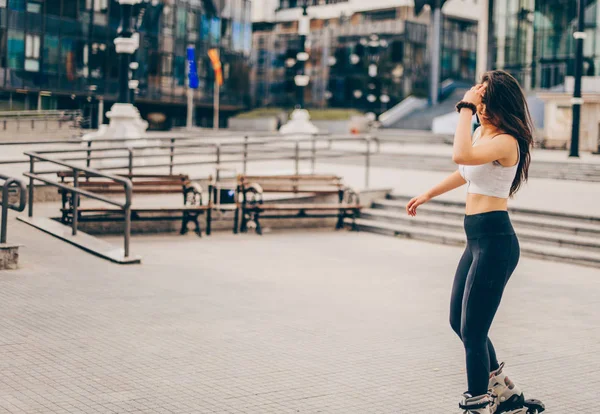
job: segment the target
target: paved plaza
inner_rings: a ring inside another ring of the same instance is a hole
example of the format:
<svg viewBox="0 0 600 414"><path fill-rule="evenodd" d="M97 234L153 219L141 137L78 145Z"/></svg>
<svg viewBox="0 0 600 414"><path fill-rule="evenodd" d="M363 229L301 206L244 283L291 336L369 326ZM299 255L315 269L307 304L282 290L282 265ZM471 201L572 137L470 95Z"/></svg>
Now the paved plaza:
<svg viewBox="0 0 600 414"><path fill-rule="evenodd" d="M462 346L448 325L448 304L453 273L462 249L360 233L324 231L273 232L263 236L222 233L201 240L194 236L135 236L132 251L144 257L142 266L119 266L103 261L11 219L10 232L12 241L23 243L20 271L0 272L0 413L458 413L457 400L466 387ZM544 400L550 413L599 413L600 365L600 279L598 270L523 258L507 291L491 335L511 374L530 396Z"/></svg>

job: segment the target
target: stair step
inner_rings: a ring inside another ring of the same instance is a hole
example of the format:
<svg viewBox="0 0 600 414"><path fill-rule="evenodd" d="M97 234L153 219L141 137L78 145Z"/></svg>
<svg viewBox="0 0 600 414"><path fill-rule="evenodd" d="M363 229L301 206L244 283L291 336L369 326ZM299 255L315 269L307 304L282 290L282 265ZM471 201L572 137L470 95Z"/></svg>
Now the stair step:
<svg viewBox="0 0 600 414"><path fill-rule="evenodd" d="M565 232L558 232L554 229L544 229L540 230L541 226L521 225L518 220L512 220L519 237L522 241L532 241L548 245L565 246L600 252L600 237L588 237L585 235L569 234ZM412 227L420 227L440 229L463 232L463 219L458 219L446 217L427 216L419 216L415 218L411 218L405 214L382 210L364 209L361 214L361 218L371 219L400 224Z"/></svg>
<svg viewBox="0 0 600 414"><path fill-rule="evenodd" d="M528 215L534 217L550 217L556 219L575 221L579 221L583 222L596 224L600 226L600 216L585 215L548 211L544 211L525 208L511 207L510 210L511 214ZM465 202L435 199L430 201L427 205L440 205L457 207L461 207L464 212ZM387 201L395 201L400 202L403 207L412 197L404 195L390 194L386 200Z"/></svg>
<svg viewBox="0 0 600 414"><path fill-rule="evenodd" d="M360 230L381 234L407 238L451 245L465 245L465 235L456 232L403 225L386 223L381 221L364 219L356 219L356 227ZM528 242L522 241L520 244L522 254L526 256L596 267L600 268L600 252L595 252L574 248L550 246L532 242ZM346 223L352 225L352 220L347 218Z"/></svg>
<svg viewBox="0 0 600 414"><path fill-rule="evenodd" d="M545 215L538 213L529 213L524 210L513 210L510 211L511 219L515 227L550 230L556 232L587 237L600 237L600 221L596 222L593 218L574 216L557 216L552 213ZM430 216L434 215L459 219L462 221L465 213L464 203L461 207L458 203L448 202L448 204L442 204L434 200L426 204L419 207L419 212L424 216ZM381 200L375 200L373 204L373 208L382 211L390 211L404 212L407 201Z"/></svg>

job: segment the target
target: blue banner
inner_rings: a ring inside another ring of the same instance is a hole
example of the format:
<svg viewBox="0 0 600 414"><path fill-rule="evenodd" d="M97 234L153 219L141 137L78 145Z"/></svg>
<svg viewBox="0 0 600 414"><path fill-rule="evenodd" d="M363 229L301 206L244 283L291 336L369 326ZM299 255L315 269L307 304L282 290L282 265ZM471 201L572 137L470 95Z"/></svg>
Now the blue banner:
<svg viewBox="0 0 600 414"><path fill-rule="evenodd" d="M195 46L188 46L187 51L188 73L189 84L189 88L193 89L197 89L199 85L199 81L195 59Z"/></svg>

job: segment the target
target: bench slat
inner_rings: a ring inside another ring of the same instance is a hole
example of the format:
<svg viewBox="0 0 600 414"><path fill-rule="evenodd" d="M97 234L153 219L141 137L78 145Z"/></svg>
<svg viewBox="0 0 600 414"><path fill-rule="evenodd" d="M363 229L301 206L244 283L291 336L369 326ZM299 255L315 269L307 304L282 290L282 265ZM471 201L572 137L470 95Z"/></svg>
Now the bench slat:
<svg viewBox="0 0 600 414"><path fill-rule="evenodd" d="M356 204L264 204L262 205L247 205L247 210L260 210L264 211L271 210L280 210L284 211L295 210L329 210L352 209L359 209L363 206Z"/></svg>
<svg viewBox="0 0 600 414"><path fill-rule="evenodd" d="M159 213L163 212L168 213L175 212L198 211L205 211L209 209L209 206L190 206L188 207L172 207L162 208L158 207L138 208L132 208L132 213ZM124 211L122 209L114 208L97 208L89 207L91 208L79 207L77 212L84 213L94 212L99 213L121 213ZM72 212L72 209L61 209L62 212Z"/></svg>

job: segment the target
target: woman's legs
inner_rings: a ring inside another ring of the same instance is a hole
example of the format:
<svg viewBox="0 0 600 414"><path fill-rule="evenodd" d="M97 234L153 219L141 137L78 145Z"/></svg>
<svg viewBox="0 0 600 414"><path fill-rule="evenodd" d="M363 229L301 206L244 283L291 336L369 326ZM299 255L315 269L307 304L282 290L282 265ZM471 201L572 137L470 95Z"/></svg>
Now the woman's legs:
<svg viewBox="0 0 600 414"><path fill-rule="evenodd" d="M452 328L462 341L461 331L463 310L463 300L468 276L473 264L473 255L471 250L473 242L469 241L457 269L452 290L450 309L450 323ZM487 337L487 343L489 358L490 372L498 369L499 365L494 347L490 339Z"/></svg>
<svg viewBox="0 0 600 414"><path fill-rule="evenodd" d="M519 257L518 241L514 235L495 236L483 237L469 241L473 260L466 277L463 293L460 335L465 346L469 393L475 396L484 394L488 391L489 376L491 371L498 368L492 366L491 358L495 360L495 351L488 337L489 330L500 303L507 282L516 267Z"/></svg>

